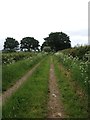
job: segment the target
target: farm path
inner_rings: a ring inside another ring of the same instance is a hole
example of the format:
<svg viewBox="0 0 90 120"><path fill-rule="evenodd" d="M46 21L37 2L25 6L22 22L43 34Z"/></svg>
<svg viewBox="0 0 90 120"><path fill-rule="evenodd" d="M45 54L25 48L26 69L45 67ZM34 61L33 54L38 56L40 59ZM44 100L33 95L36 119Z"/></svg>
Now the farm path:
<svg viewBox="0 0 90 120"><path fill-rule="evenodd" d="M51 60L50 72L49 87L49 91L48 89L49 94L48 109L48 118L65 118L65 114L62 102L60 99L60 94L57 83L56 77L54 71L54 65L52 59Z"/></svg>
<svg viewBox="0 0 90 120"><path fill-rule="evenodd" d="M6 91L0 96L0 102L2 99L2 103L4 103L7 99L8 98L22 85L28 78L28 76L29 78L32 74L40 64L39 62L36 66L35 66L28 72L20 79L14 84L16 85L14 85Z"/></svg>

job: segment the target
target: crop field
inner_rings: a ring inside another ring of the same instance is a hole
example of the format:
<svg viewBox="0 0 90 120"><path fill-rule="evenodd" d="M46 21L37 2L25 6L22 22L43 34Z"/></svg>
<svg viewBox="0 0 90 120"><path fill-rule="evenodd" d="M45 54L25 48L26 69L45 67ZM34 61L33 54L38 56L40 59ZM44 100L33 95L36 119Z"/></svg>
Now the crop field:
<svg viewBox="0 0 90 120"><path fill-rule="evenodd" d="M77 47L79 48L64 49L66 50L59 51L55 53L49 52L24 52L6 53L2 53L2 117L3 119L8 118L22 118L45 118L43 119L50 118L71 118L69 119L78 118L88 118L89 114L89 96L90 74L89 70L90 66L90 53L90 47ZM1 96L0 94L0 98L1 100Z"/></svg>

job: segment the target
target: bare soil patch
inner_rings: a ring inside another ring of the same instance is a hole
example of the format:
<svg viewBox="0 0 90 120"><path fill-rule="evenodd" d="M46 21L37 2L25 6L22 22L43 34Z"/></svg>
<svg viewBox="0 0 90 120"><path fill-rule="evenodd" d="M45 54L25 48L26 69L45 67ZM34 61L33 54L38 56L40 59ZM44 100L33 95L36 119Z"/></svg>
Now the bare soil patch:
<svg viewBox="0 0 90 120"><path fill-rule="evenodd" d="M60 94L57 83L56 77L54 71L54 65L52 62L50 68L50 72L49 87L49 91L48 89L49 95L48 110L48 118L65 118L65 114L62 102L60 99Z"/></svg>

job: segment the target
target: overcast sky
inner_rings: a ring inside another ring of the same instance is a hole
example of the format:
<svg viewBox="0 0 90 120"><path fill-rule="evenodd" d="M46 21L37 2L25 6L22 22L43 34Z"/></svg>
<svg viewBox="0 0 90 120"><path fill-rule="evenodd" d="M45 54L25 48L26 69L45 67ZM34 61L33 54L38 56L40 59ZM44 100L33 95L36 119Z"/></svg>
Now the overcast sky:
<svg viewBox="0 0 90 120"><path fill-rule="evenodd" d="M88 42L88 0L0 0L0 49L4 48L3 47L3 44L7 36L8 37L12 37L19 41L24 37L33 37L39 41L41 45L44 41L43 38L48 37L48 33L49 34L52 32L61 32L61 31L67 34L70 38L72 46L74 46L78 44L87 44Z"/></svg>

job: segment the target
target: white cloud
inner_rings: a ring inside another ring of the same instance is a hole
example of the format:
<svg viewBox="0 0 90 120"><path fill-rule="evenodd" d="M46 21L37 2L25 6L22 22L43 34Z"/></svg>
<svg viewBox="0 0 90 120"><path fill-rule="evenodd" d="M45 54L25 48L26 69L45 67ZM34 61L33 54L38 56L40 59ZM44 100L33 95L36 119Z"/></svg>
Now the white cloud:
<svg viewBox="0 0 90 120"><path fill-rule="evenodd" d="M47 37L50 32L63 31L63 32L68 31L73 31L72 33L68 32L72 38L73 35L73 41L74 39L75 33L77 37L78 31L82 33L82 30L87 30L88 26L88 0L74 0L76 1L70 0L29 0L0 0L0 40L2 40L3 37L4 41L6 37L13 37L18 40L20 41L23 37L29 36L34 37L40 41L42 44L44 36L45 37ZM2 43L0 41L0 43L1 45ZM78 44L78 41L77 42Z"/></svg>

